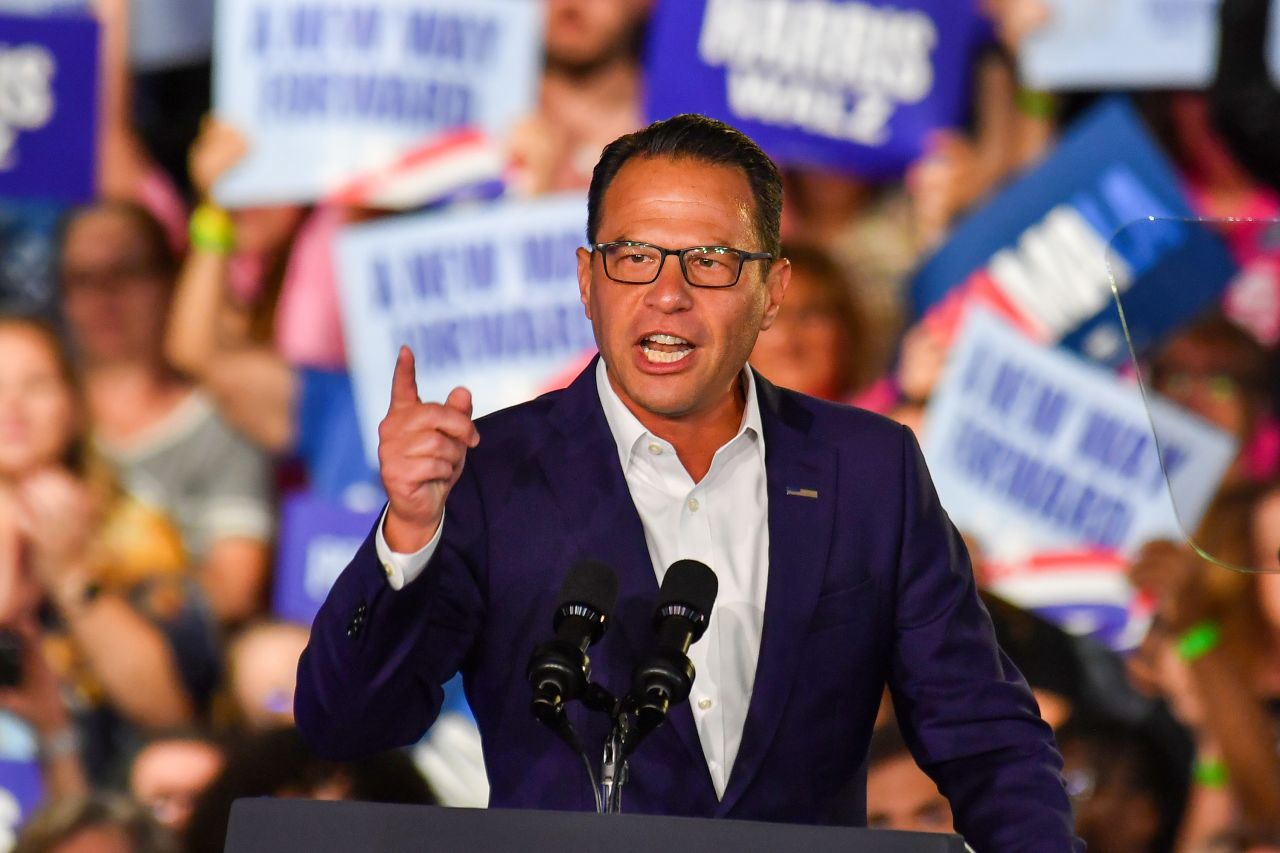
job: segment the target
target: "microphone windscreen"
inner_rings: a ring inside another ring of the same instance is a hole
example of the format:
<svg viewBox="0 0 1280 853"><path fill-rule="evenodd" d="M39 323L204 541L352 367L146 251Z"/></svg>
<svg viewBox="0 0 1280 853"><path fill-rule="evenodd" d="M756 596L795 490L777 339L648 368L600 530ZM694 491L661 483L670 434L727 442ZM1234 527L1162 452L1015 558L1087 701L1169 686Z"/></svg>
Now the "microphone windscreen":
<svg viewBox="0 0 1280 853"><path fill-rule="evenodd" d="M697 560L683 559L672 564L668 569L663 579L658 598L658 610L674 605L682 605L708 617L718 592L718 580L714 572L705 564Z"/></svg>
<svg viewBox="0 0 1280 853"><path fill-rule="evenodd" d="M562 608L569 605L585 605L600 614L605 615L611 614L615 606L618 589L617 577L609 566L599 561L586 559L575 563L570 569L561 587L559 601Z"/></svg>

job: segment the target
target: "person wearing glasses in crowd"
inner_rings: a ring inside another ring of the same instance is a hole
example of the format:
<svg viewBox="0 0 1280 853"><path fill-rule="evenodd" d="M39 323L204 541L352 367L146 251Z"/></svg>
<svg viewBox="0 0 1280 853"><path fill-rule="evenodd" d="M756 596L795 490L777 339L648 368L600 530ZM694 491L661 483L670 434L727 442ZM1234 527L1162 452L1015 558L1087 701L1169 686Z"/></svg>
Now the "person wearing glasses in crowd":
<svg viewBox="0 0 1280 853"><path fill-rule="evenodd" d="M775 387L746 364L760 331L774 323L790 281L790 264L780 254L781 183L776 167L749 138L719 121L684 114L611 142L595 168L588 199L587 247L577 250L580 295L601 355L568 388L472 422L469 391L456 387L442 404L418 400L411 352L401 349L388 414L380 426L379 460L389 505L322 605L300 663L295 708L299 728L321 755L348 757L416 741L437 715L443 682L461 669L483 741L493 806L592 810L595 798L579 758L530 714L525 654L548 635L564 571L586 557L608 562L619 578L613 630L591 651L593 679L617 691L630 682L633 665L652 644L651 610L666 567L681 558L700 559L718 575L719 590L705 635L689 651L697 673L692 693L631 757L625 808L634 812L815 823L832 822L836 797L855 800L845 822L865 823L865 759L879 701L887 683L914 756L950 801L959 830L977 850L1078 850L1054 741L1021 677L996 644L960 538L945 516L910 431L877 416ZM602 743L608 721L575 703L566 712L586 744Z"/></svg>

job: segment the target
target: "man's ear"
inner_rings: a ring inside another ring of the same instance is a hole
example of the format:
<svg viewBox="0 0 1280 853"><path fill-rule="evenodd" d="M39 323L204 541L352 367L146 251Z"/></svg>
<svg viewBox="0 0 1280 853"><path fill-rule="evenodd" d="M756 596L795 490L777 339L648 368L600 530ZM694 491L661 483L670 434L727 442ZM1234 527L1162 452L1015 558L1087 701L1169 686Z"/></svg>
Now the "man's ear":
<svg viewBox="0 0 1280 853"><path fill-rule="evenodd" d="M584 307L585 314L588 319L592 319L591 315L590 298L592 280L592 267L593 253L587 248L579 247L576 251L577 261L577 274L581 301Z"/></svg>
<svg viewBox="0 0 1280 853"><path fill-rule="evenodd" d="M764 283L766 291L766 302L764 314L760 326L761 330L768 329L773 323L780 309L791 279L791 265L789 260L785 258L779 258L771 263L769 272Z"/></svg>

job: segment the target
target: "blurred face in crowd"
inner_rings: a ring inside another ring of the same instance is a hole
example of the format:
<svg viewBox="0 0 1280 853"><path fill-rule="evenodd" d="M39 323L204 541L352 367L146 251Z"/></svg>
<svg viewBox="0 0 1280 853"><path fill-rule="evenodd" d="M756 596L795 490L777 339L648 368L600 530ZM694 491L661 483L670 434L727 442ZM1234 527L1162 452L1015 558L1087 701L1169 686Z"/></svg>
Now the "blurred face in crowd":
<svg viewBox="0 0 1280 853"><path fill-rule="evenodd" d="M867 783L867 806L868 828L946 833L954 832L950 806L929 777L919 769L910 755L903 753L877 763L869 769Z"/></svg>
<svg viewBox="0 0 1280 853"><path fill-rule="evenodd" d="M33 472L40 468L59 463L74 439L78 410L73 390L69 386L58 356L51 341L35 328L19 323L0 323L0 478L16 478Z"/></svg>
<svg viewBox="0 0 1280 853"><path fill-rule="evenodd" d="M1151 374L1156 390L1238 439L1246 438L1252 428L1247 390L1238 379L1229 353L1218 350L1207 342L1184 336L1175 338L1163 349L1157 367Z"/></svg>
<svg viewBox="0 0 1280 853"><path fill-rule="evenodd" d="M799 265L793 265L790 286L785 300L772 327L760 335L751 354L751 365L775 384L825 399L840 399L846 390L847 380L845 367L852 343L840 312L827 288L815 280L814 273Z"/></svg>
<svg viewBox="0 0 1280 853"><path fill-rule="evenodd" d="M1138 853L1149 850L1159 829L1160 820L1156 804L1152 797L1128 783L1122 767L1102 767L1090 758L1090 750L1077 739L1059 743L1064 762L1063 773L1071 796L1076 820L1076 831L1086 842L1090 853Z"/></svg>
<svg viewBox="0 0 1280 853"><path fill-rule="evenodd" d="M68 229L60 257L62 305L76 348L90 365L158 356L169 299L169 281L153 248L132 217L120 210L98 209L79 215Z"/></svg>
<svg viewBox="0 0 1280 853"><path fill-rule="evenodd" d="M224 764L221 752L210 744L201 741L176 739L153 742L138 753L134 760L130 776L130 792L137 801L148 808L160 824L176 832L181 832L189 822L196 799L218 774Z"/></svg>
<svg viewBox="0 0 1280 853"><path fill-rule="evenodd" d="M678 257L668 256L652 284L623 284L607 277L600 252L578 249L580 294L615 390L633 412L645 411L671 420L708 413L725 403L761 329L771 326L790 278L786 262L745 261L737 284L727 287L694 287L685 280ZM638 157L625 162L603 195L596 242L639 241L671 249L701 246L724 246L750 251L762 251L753 228L754 203L746 176L739 170L694 160Z"/></svg>
<svg viewBox="0 0 1280 853"><path fill-rule="evenodd" d="M248 728L258 731L293 723L293 701L298 660L308 640L308 630L301 626L289 624L274 624L260 626L246 630L229 651L232 693Z"/></svg>
<svg viewBox="0 0 1280 853"><path fill-rule="evenodd" d="M635 30L647 13L649 3L645 0L547 0L545 40L547 62L549 66L583 73L625 55L630 49Z"/></svg>

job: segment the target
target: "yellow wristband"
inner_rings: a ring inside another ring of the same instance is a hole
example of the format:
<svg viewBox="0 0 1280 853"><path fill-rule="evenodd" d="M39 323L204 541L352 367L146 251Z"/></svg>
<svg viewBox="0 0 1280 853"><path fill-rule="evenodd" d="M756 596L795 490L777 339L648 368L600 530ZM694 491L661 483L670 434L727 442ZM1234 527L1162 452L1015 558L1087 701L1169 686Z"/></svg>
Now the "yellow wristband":
<svg viewBox="0 0 1280 853"><path fill-rule="evenodd" d="M222 255L227 255L234 251L236 241L234 223L229 213L219 207L207 203L197 206L189 221L189 237L192 245L196 250Z"/></svg>

